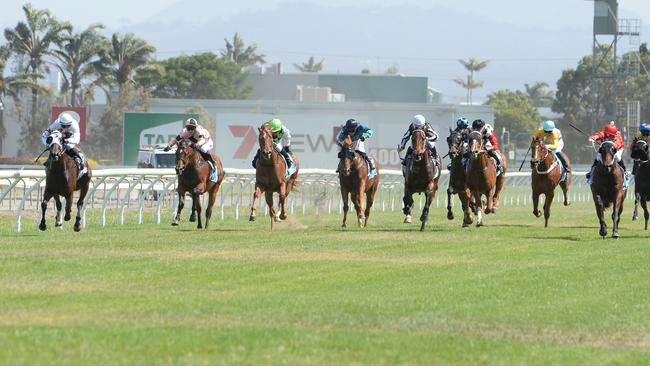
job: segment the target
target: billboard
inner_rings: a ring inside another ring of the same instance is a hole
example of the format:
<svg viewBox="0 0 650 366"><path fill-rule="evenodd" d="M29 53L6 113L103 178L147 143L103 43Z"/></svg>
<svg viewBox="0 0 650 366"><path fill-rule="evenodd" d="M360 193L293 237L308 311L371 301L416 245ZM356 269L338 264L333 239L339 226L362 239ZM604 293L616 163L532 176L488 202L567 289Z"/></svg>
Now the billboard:
<svg viewBox="0 0 650 366"><path fill-rule="evenodd" d="M80 132L80 141L84 142L86 137L87 115L86 107L66 107L56 106L52 107L51 114L51 122L58 118L61 113L68 113L79 122Z"/></svg>
<svg viewBox="0 0 650 366"><path fill-rule="evenodd" d="M124 114L123 141L123 165L137 165L137 159L138 149L146 145L166 144L170 140L178 135L183 126L183 122L188 118L194 118L198 119L198 115L190 113L154 113L128 112Z"/></svg>

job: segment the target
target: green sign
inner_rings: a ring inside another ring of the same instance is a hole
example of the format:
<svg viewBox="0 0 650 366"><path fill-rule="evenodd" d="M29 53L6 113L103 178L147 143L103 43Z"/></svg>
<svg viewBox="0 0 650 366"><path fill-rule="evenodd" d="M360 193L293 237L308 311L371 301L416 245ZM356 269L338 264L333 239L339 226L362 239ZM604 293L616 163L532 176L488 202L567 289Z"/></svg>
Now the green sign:
<svg viewBox="0 0 650 366"><path fill-rule="evenodd" d="M180 113L143 113L127 112L124 117L123 161L123 165L137 165L138 148L165 144L173 138L178 135L182 128L185 120L192 117L198 119L198 114Z"/></svg>

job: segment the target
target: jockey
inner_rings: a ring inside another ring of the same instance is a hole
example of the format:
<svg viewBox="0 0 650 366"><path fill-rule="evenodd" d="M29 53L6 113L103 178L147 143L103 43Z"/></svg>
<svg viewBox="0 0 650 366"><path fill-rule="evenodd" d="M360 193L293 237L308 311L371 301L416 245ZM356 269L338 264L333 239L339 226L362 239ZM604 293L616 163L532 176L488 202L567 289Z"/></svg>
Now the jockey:
<svg viewBox="0 0 650 366"><path fill-rule="evenodd" d="M74 159L80 172L84 170L85 168L81 152L77 145L80 141L80 132L79 123L68 113L65 112L60 114L58 118L52 122L50 126L42 133L42 141L47 146L47 139L54 130L61 130L64 140L64 149L67 154Z"/></svg>
<svg viewBox="0 0 650 366"><path fill-rule="evenodd" d="M456 121L456 127L454 131L458 132L463 134L465 140L466 136L469 131L469 122L467 118L460 116Z"/></svg>
<svg viewBox="0 0 650 366"><path fill-rule="evenodd" d="M555 127L554 121L548 120L543 123L543 127L537 130L533 135L533 139L542 139L550 152L558 157L567 172L571 171L567 157L564 152L562 152L564 145L563 137L561 131Z"/></svg>
<svg viewBox="0 0 650 366"><path fill-rule="evenodd" d="M185 121L185 126L175 138L170 141L164 149L164 151L168 151L182 139L187 139L191 141L190 146L196 149L200 153L204 160L211 162L213 167L216 169L216 165L210 152L213 147L213 141L208 130L198 124L197 120L193 118L190 118Z"/></svg>
<svg viewBox="0 0 650 366"><path fill-rule="evenodd" d="M610 141L614 142L614 146L617 151L615 155L615 160L624 170L626 180L628 177L628 173L626 170L622 157L623 151L625 146L622 134L618 130L613 120L604 126L603 130L594 134L589 138L589 142L600 141L598 142ZM586 174L587 179L591 179L591 173L593 169L601 159L601 155L597 154L589 173Z"/></svg>
<svg viewBox="0 0 650 366"><path fill-rule="evenodd" d="M364 141L373 135L373 130L367 127L362 125L357 121L353 119L348 119L337 137L337 143L339 144L349 135L355 145L354 148L369 164L370 171L374 170L375 168L373 160L369 158L365 151Z"/></svg>
<svg viewBox="0 0 650 366"><path fill-rule="evenodd" d="M284 158L287 164L287 170L294 164L293 160L291 156L292 153L290 149L291 139L291 134L288 128L283 125L280 119L274 118L266 122L266 125L270 128L272 135L274 146L277 152L281 154ZM259 148L252 162L253 167L256 168L257 160L259 156L260 151Z"/></svg>
<svg viewBox="0 0 650 366"><path fill-rule="evenodd" d="M482 119L478 119L473 121L472 126L472 131L476 131L480 132L484 141L484 146L489 156L495 159L497 166L497 171L499 172L503 171L501 158L502 159L499 149L497 138L493 128L490 124L486 124Z"/></svg>
<svg viewBox="0 0 650 366"><path fill-rule="evenodd" d="M636 142L642 140L649 144L650 144L650 123L642 123L639 128L639 131L635 133L633 140L630 146L630 151L633 152L634 148ZM639 165L638 159L634 159L634 163L632 175L633 173L635 175Z"/></svg>
<svg viewBox="0 0 650 366"><path fill-rule="evenodd" d="M404 135L397 149L399 153L404 150L413 132L418 129L422 129L425 133L426 139L426 148L430 151L433 158L437 161L437 152L435 147L435 143L438 138L438 134L434 130L430 124L426 121L424 116L420 115L416 115L412 118L408 129ZM406 161L412 156L412 147L409 147L405 156L402 162L403 165L406 165Z"/></svg>

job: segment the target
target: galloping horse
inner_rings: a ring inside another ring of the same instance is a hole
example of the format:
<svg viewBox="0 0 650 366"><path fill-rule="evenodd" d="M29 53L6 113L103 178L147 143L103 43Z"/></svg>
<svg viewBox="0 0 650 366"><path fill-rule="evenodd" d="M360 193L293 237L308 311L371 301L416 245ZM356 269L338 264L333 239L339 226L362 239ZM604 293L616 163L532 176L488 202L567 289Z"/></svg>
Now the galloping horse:
<svg viewBox="0 0 650 366"><path fill-rule="evenodd" d="M612 233L612 238L619 238L618 227L627 190L624 186L624 173L615 160L616 149L612 141L604 141L598 150L602 160L593 168L591 189L596 209L596 212L600 222L600 229L599 234L604 239L607 234L607 226L604 217L604 210L611 206L613 207L612 218L613 222Z"/></svg>
<svg viewBox="0 0 650 366"><path fill-rule="evenodd" d="M503 158L503 171L497 179L497 168L496 163L488 154L483 145L482 133L473 130L468 137L468 142L470 155L466 175L467 185L473 195L477 210L477 226L483 226L483 218L482 213L483 207L482 196L485 195L487 199L485 211L486 214L495 213L498 207L498 201L500 193L503 188L506 168L506 162ZM468 226L464 222L463 226Z"/></svg>
<svg viewBox="0 0 650 366"><path fill-rule="evenodd" d="M299 167L298 159L292 154L293 160L296 166L295 171L290 176L286 176L287 167L285 159L281 154L276 151L273 141L272 132L268 126L265 124L258 128L259 134L259 139L260 153L256 168L256 175L255 190L249 220L256 221L256 208L257 200L263 192L265 194L265 198L270 210L271 228L273 230L275 221L286 220L285 202L286 198L296 185ZM280 211L278 216L274 207L273 196L274 191L279 194L279 201Z"/></svg>
<svg viewBox="0 0 650 366"><path fill-rule="evenodd" d="M61 215L62 205L60 200L60 196L65 197L66 203L64 220L68 222L71 218L71 208L74 192L80 189L80 194L77 203L77 213L73 230L77 232L81 230L81 210L83 206L84 200L89 188L89 184L92 176L91 168L87 164L87 173L78 179L79 170L77 165L73 158L64 153L63 147L64 143L63 135L60 131L56 130L50 134L46 141L48 145L49 153L46 172L46 184L41 205L41 219L39 225L39 229L43 231L47 229L45 214L49 200L54 197L57 210L55 226L60 228L63 224L61 221Z"/></svg>
<svg viewBox="0 0 650 366"><path fill-rule="evenodd" d="M650 216L647 206L647 201L650 200L650 175L649 150L648 144L644 140L639 140L635 142L632 154L632 158L639 161L639 163L635 177L635 202L633 220L638 219L638 205L640 204L644 211L645 225L645 229L648 230L648 223Z"/></svg>
<svg viewBox="0 0 650 366"><path fill-rule="evenodd" d="M349 208L348 202L350 194L358 217L358 223L359 227L363 227L367 226L370 212L379 183L379 168L375 163L376 175L372 178L369 177L369 168L364 158L354 150L354 144L349 135L340 143L341 149L338 155L340 160L338 170L344 213L342 227L346 227L347 216ZM362 203L364 192L366 196L366 202L365 213Z"/></svg>
<svg viewBox="0 0 650 366"><path fill-rule="evenodd" d="M564 205L568 207L569 203L567 192L571 183L572 173L568 171L564 180L560 182L562 175L562 168L558 158L547 149L543 139L538 138L531 141L531 162L532 176L531 181L532 185L533 213L536 217L540 217L541 213L538 209L539 199L541 194L545 194L544 209L545 227L547 227L550 215L550 209L553 201L555 188L559 184L563 192L564 198Z"/></svg>
<svg viewBox="0 0 650 366"><path fill-rule="evenodd" d="M438 187L439 171L441 168L442 162L438 156L435 162L427 150L425 144L426 138L424 130L418 129L411 134L412 154L407 166L407 172L405 178L403 203L404 201L404 207L403 211L406 216L403 223L411 223L411 211L413 203L412 193L419 193L424 192L426 199L420 219L421 223L420 231L424 230L426 223L428 219L429 209ZM437 169L435 165L437 162ZM438 171L436 175L436 168Z"/></svg>
<svg viewBox="0 0 650 366"><path fill-rule="evenodd" d="M447 139L447 143L449 148L449 156L451 160L449 176L449 181L447 191L447 217L450 221L454 219L451 203L451 198L453 194L458 194L464 214L464 224L468 225L472 223L472 213L470 209L470 199L471 195L466 183L466 169L462 162L464 153L462 143L462 133L450 130L450 135Z"/></svg>
<svg viewBox="0 0 650 366"><path fill-rule="evenodd" d="M216 183L210 179L211 169L210 164L201 157L200 153L185 140L181 140L178 144L176 152L176 170L178 177L178 205L176 214L172 222L174 226L178 225L180 220L180 213L184 206L185 193L191 193L193 205L192 203L193 214L195 209L198 215L197 229L202 229L201 212L201 194L208 192L209 199L205 214L205 229L208 228L213 206L221 183L224 177L224 172L221 160L217 157L213 155L217 171L218 177Z"/></svg>

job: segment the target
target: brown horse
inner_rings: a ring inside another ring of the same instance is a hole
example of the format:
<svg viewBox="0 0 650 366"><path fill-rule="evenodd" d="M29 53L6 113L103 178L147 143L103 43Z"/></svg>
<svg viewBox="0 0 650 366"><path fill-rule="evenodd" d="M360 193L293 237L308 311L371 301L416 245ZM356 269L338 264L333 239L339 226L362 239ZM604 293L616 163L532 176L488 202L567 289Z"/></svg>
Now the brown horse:
<svg viewBox="0 0 650 366"><path fill-rule="evenodd" d="M483 219L482 215L483 207L482 197L484 194L487 198L485 212L486 214L495 213L498 207L498 200L505 181L506 163L505 158L502 156L503 171L497 179L497 168L496 163L488 154L484 147L482 135L479 131L472 131L468 137L468 146L470 154L467 168L466 177L467 185L473 196L477 209L477 226L483 226Z"/></svg>
<svg viewBox="0 0 650 366"><path fill-rule="evenodd" d="M224 172L221 160L217 157L213 155L218 175L217 182L212 182L210 179L211 168L209 163L202 158L200 153L186 140L180 140L176 152L176 171L178 178L178 205L176 214L172 222L173 227L179 224L181 212L184 206L185 193L190 193L192 197L193 207L196 211L198 216L197 229L202 229L202 223L201 214L202 206L201 197L203 193L209 192L209 199L205 214L205 229L208 228L213 206L221 183L224 177Z"/></svg>
<svg viewBox="0 0 650 366"><path fill-rule="evenodd" d="M366 227L368 223L370 212L379 183L379 167L375 163L376 175L372 178L369 177L368 164L362 156L354 150L354 144L349 135L340 143L341 151L337 154L340 160L339 165L339 177L344 213L342 227L346 227L347 216L349 208L349 199L350 195L357 213L359 227ZM365 192L366 198L366 206L364 212L362 200Z"/></svg>
<svg viewBox="0 0 650 366"><path fill-rule="evenodd" d="M91 168L87 165L87 173L78 179L79 170L77 165L73 158L65 153L63 147L65 143L62 133L56 129L50 135L47 140L49 152L46 173L46 184L41 205L41 219L39 225L39 229L43 231L47 229L45 214L49 200L54 197L57 210L55 226L62 227L61 217L62 205L60 200L60 196L65 197L66 203L64 220L68 222L71 218L71 209L74 191L80 190L80 194L77 203L77 213L73 230L77 232L81 230L81 213L92 175Z"/></svg>
<svg viewBox="0 0 650 366"><path fill-rule="evenodd" d="M548 227L551 206L553 201L555 188L559 184L563 192L564 198L564 206L570 205L567 193L569 187L571 183L572 173L567 171L565 180L561 181L562 169L559 158L552 153L547 149L543 139L538 138L531 141L531 167L532 171L531 180L532 187L533 213L536 217L540 217L541 213L538 209L539 199L541 194L545 194L544 209L545 227Z"/></svg>
<svg viewBox="0 0 650 366"><path fill-rule="evenodd" d="M468 188L466 182L466 169L463 163L463 136L461 132L450 130L450 135L447 140L449 151L449 156L451 160L449 175L449 181L447 191L447 218L452 221L454 218L451 205L452 195L457 193L461 202L461 206L464 213L464 219L463 221L465 226L470 225L473 221L470 201L471 193Z"/></svg>
<svg viewBox="0 0 650 366"><path fill-rule="evenodd" d="M613 210L612 215L613 224L612 231L612 238L619 238L618 229L619 223L627 190L624 186L624 173L615 160L616 149L612 141L604 141L598 150L598 154L600 154L601 161L593 168L591 190L600 224L600 229L599 234L604 239L607 234L607 226L604 217L604 210L612 206Z"/></svg>
<svg viewBox="0 0 650 366"><path fill-rule="evenodd" d="M638 161L638 165L635 177L635 202L633 220L638 219L638 207L639 203L644 211L645 225L645 230L648 230L648 223L650 216L647 206L647 201L650 200L650 169L648 144L644 140L639 140L635 142L632 153L632 158Z"/></svg>
<svg viewBox="0 0 650 366"><path fill-rule="evenodd" d="M403 211L406 216L403 223L412 223L411 210L414 202L412 197L413 193L420 193L424 192L426 199L420 219L421 223L420 231L424 230L429 214L429 209L438 187L438 180L440 176L441 162L439 156L435 162L426 147L426 138L424 130L420 129L415 129L411 136L412 154L407 164L407 168L404 186L404 198L403 196L404 207ZM436 174L436 162L437 164L438 174Z"/></svg>
<svg viewBox="0 0 650 366"><path fill-rule="evenodd" d="M257 200L263 192L265 194L265 198L270 211L271 229L274 230L274 222L286 219L285 202L286 198L296 185L299 168L299 163L297 158L292 154L293 160L296 166L295 172L286 178L286 162L284 157L275 149L271 130L265 123L258 129L259 133L258 139L260 148L260 153L256 168L256 174L255 191L251 208L250 221L256 221L256 209ZM277 214L274 207L273 196L274 191L278 193L279 199L280 212Z"/></svg>

